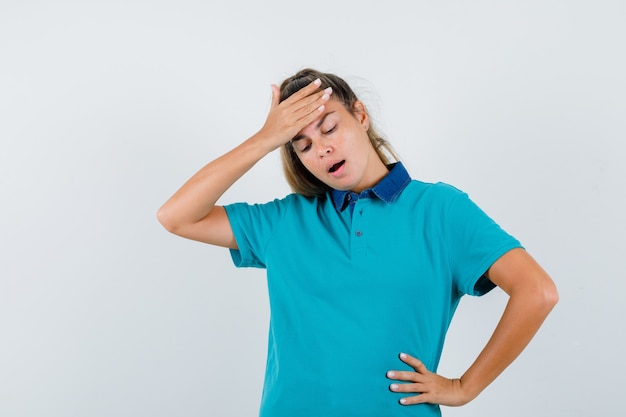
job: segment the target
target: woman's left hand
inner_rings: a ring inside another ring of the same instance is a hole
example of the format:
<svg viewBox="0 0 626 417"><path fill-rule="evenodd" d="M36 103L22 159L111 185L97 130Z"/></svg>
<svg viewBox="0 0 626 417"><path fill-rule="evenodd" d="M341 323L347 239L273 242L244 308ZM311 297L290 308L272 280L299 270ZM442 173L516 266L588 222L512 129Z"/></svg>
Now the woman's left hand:
<svg viewBox="0 0 626 417"><path fill-rule="evenodd" d="M416 371L391 371L387 372L387 377L393 380L407 382L405 383L393 383L388 387L392 392L405 393L416 393L417 395L405 397L399 400L402 405L411 405L425 403L437 404L449 406L460 406L466 404L471 400L464 392L461 379L449 379L429 371L421 361L407 354L402 353L399 358L411 367Z"/></svg>

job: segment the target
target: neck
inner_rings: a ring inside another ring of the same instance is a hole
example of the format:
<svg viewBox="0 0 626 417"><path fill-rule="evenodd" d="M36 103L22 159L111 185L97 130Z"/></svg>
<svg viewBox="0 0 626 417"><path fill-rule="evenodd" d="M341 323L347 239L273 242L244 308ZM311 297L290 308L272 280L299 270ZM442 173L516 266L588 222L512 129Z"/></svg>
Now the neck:
<svg viewBox="0 0 626 417"><path fill-rule="evenodd" d="M359 193L364 190L373 187L377 184L387 175L389 171L385 165L380 159L377 154L374 154L375 160L368 169L365 176L364 176L363 180L359 186L351 191Z"/></svg>

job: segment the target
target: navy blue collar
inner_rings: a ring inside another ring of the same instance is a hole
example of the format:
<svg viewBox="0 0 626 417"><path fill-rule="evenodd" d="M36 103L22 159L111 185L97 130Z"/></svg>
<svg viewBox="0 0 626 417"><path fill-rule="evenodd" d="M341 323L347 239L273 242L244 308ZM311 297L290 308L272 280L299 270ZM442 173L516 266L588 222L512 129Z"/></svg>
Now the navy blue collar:
<svg viewBox="0 0 626 417"><path fill-rule="evenodd" d="M332 189L331 194L335 207L338 211L342 211L349 206L350 202L354 202L360 198L371 198L374 196L387 203L392 203L402 191L410 182L411 178L401 162L397 162L387 166L389 173L378 183L374 187L364 190L360 194L347 190L345 191Z"/></svg>

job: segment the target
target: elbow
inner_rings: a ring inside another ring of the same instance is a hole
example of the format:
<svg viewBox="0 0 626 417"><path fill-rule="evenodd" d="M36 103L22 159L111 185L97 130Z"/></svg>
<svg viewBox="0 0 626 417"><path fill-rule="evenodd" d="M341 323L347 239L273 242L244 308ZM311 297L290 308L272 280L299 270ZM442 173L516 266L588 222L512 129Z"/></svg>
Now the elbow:
<svg viewBox="0 0 626 417"><path fill-rule="evenodd" d="M556 286L552 280L550 280L550 282L548 286L544 289L544 299L546 303L550 310L558 303L559 299L559 295Z"/></svg>
<svg viewBox="0 0 626 417"><path fill-rule="evenodd" d="M157 219L162 226L169 232L174 233L179 229L178 224L175 219L164 204L157 212Z"/></svg>
<svg viewBox="0 0 626 417"><path fill-rule="evenodd" d="M559 300L559 295L556 286L552 280L547 274L543 273L541 276L536 276L536 279L527 280L521 285L513 290L510 294L511 298L515 298L529 309L545 317L549 314L551 310L555 307Z"/></svg>
<svg viewBox="0 0 626 417"><path fill-rule="evenodd" d="M537 303L537 307L542 310L547 314L555 307L559 300L559 295L556 286L552 280L547 276L542 284L535 293L534 297Z"/></svg>

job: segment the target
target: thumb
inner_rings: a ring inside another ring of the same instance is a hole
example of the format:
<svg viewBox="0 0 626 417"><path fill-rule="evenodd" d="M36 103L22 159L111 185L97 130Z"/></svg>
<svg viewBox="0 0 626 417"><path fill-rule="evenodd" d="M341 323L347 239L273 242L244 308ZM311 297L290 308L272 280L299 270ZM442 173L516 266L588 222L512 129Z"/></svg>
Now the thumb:
<svg viewBox="0 0 626 417"><path fill-rule="evenodd" d="M280 93L279 88L275 84L271 84L272 93L271 108L277 107L280 101Z"/></svg>

